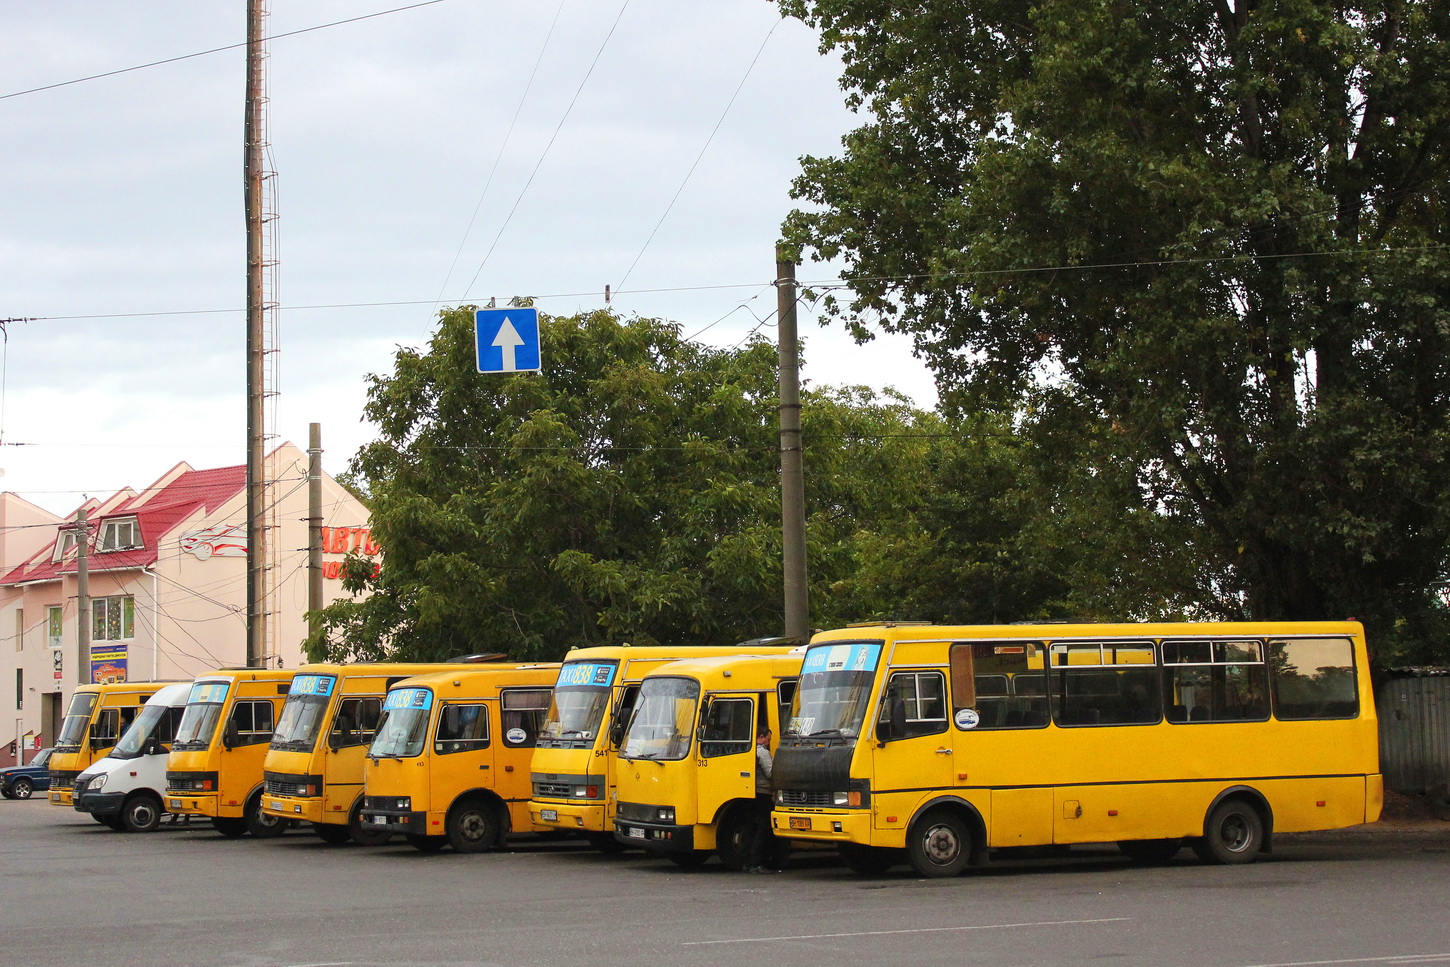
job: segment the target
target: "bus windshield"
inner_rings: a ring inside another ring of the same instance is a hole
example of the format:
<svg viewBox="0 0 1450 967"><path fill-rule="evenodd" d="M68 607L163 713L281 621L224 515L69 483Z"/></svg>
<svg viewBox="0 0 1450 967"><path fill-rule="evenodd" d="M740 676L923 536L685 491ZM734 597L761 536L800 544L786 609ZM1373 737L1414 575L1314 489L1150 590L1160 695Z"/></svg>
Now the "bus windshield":
<svg viewBox="0 0 1450 967"><path fill-rule="evenodd" d="M294 677L270 745L270 749L282 751L308 751L313 748L320 733L337 681L336 676L308 674Z"/></svg>
<svg viewBox="0 0 1450 967"><path fill-rule="evenodd" d="M678 760L686 757L691 745L693 727L700 689L699 683L693 679L663 677L644 679L636 709L630 722L620 755L628 759Z"/></svg>
<svg viewBox="0 0 1450 967"><path fill-rule="evenodd" d="M794 699L791 718L785 730L786 736L856 738L861 731L881 649L877 644L832 644L814 645L807 653Z"/></svg>
<svg viewBox="0 0 1450 967"><path fill-rule="evenodd" d="M586 748L592 746L611 697L611 688L617 667L615 662L579 662L565 662L562 667L546 718L538 737L538 748Z"/></svg>
<svg viewBox="0 0 1450 967"><path fill-rule="evenodd" d="M424 748L433 700L432 691L426 688L394 688L388 692L383 708L383 715L368 754L372 759L414 757L421 754Z"/></svg>
<svg viewBox="0 0 1450 967"><path fill-rule="evenodd" d="M169 742L172 736L165 734L167 730L166 721L169 713L173 711L172 707L161 703L148 703L128 728L111 753L111 758L128 759L140 757L148 740L154 733L159 735L163 742ZM173 716L171 722L176 723Z"/></svg>
<svg viewBox="0 0 1450 967"><path fill-rule="evenodd" d="M56 749L62 751L74 751L79 749L84 738L86 729L90 722L92 713L98 701L98 695L93 692L84 692L75 694L63 722L55 744Z"/></svg>
<svg viewBox="0 0 1450 967"><path fill-rule="evenodd" d="M173 749L184 751L204 750L209 747L221 716L228 689L228 682L200 682L193 685L187 704L178 727Z"/></svg>

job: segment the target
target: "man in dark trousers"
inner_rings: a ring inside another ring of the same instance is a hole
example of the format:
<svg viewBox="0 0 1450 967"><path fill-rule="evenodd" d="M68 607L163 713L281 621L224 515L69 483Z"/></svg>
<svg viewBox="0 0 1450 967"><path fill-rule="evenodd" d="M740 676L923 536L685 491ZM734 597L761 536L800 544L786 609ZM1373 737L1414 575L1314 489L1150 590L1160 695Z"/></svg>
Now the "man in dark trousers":
<svg viewBox="0 0 1450 967"><path fill-rule="evenodd" d="M771 826L770 815L772 808L772 782L773 760L769 747L772 734L768 728L763 728L757 736L755 752L756 756L754 813L752 817L748 872L755 873L773 873L778 871L766 864L771 861L775 839Z"/></svg>

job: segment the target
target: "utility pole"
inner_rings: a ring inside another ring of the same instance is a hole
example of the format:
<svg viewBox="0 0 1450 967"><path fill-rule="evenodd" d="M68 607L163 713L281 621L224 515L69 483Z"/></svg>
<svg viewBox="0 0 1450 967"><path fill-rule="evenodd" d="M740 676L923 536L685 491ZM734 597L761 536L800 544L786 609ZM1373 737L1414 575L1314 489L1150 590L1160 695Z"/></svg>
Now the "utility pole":
<svg viewBox="0 0 1450 967"><path fill-rule="evenodd" d="M247 667L262 667L266 648L266 566L265 529L263 520L265 488L264 451L264 277L262 180L263 170L263 114L262 81L264 61L263 34L264 0L248 0L247 31L247 81L244 130L244 198L246 222L247 274L246 386L247 404L246 516L247 520Z"/></svg>
<svg viewBox="0 0 1450 967"><path fill-rule="evenodd" d="M322 626L320 611L323 606L322 487L322 465L321 428L319 423L311 423L309 429L308 511L308 588L307 607L310 614L309 623L310 635L315 636L320 633Z"/></svg>
<svg viewBox="0 0 1450 967"><path fill-rule="evenodd" d="M77 512L76 522L73 528L77 549L77 684L90 684L90 650L91 606L89 591L88 558L89 527L86 507L83 503Z"/></svg>
<svg viewBox="0 0 1450 967"><path fill-rule="evenodd" d="M795 263L778 247L776 260L778 319L780 456L781 469L785 636L804 636L810 634L803 476L803 457L797 328Z"/></svg>

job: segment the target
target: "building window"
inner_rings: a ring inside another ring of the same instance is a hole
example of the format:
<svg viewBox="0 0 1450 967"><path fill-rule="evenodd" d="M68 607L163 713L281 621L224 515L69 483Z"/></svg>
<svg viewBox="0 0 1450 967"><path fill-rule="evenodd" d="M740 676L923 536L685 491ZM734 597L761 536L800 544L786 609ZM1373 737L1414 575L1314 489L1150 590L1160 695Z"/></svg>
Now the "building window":
<svg viewBox="0 0 1450 967"><path fill-rule="evenodd" d="M23 709L24 683L24 674L23 669L16 668L16 706L17 710Z"/></svg>
<svg viewBox="0 0 1450 967"><path fill-rule="evenodd" d="M106 552L133 549L141 546L141 534L136 517L104 521L102 527L100 544L97 551Z"/></svg>
<svg viewBox="0 0 1450 967"><path fill-rule="evenodd" d="M17 608L15 612L16 620L15 650L18 652L23 651L24 644L23 640L24 630L24 610Z"/></svg>
<svg viewBox="0 0 1450 967"><path fill-rule="evenodd" d="M52 558L53 562L59 562L76 547L76 534L68 525L59 530Z"/></svg>
<svg viewBox="0 0 1450 967"><path fill-rule="evenodd" d="M47 634L49 647L53 649L61 649L63 642L63 609L58 606L50 606L48 610L47 625Z"/></svg>
<svg viewBox="0 0 1450 967"><path fill-rule="evenodd" d="M93 620L91 637L93 641L119 641L134 638L134 598L129 595L96 598L92 599Z"/></svg>

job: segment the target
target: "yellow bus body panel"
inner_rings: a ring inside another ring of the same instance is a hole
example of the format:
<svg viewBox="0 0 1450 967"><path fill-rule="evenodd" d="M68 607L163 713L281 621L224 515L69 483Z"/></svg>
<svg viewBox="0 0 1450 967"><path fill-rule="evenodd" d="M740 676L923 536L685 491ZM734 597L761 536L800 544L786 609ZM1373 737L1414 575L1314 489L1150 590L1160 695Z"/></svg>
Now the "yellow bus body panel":
<svg viewBox="0 0 1450 967"><path fill-rule="evenodd" d="M425 674L396 683L395 688L428 688L434 696L423 753L412 757L367 759L364 768L365 797L408 797L412 813L422 813L423 829L411 832L415 835L444 835L449 809L462 797L475 792L496 797L507 808L510 832L528 832L534 829L529 816L533 746L509 746L502 729L501 696L510 689L552 689L560 667L558 663L493 663L471 666L469 671ZM483 704L488 708L489 740L487 748L449 753L438 753L432 739L444 708L450 704Z"/></svg>
<svg viewBox="0 0 1450 967"><path fill-rule="evenodd" d="M211 818L242 818L249 799L264 787L263 765L269 750L268 742L235 745L229 749L224 742L224 731L238 701L268 701L272 706L273 723L279 719L287 688L296 672L292 670L246 669L222 669L197 679L196 683L226 683L229 687L208 748L201 750L173 750L168 757L168 788L166 792L166 807L169 812ZM216 773L215 791L176 790L170 787L173 773Z"/></svg>
<svg viewBox="0 0 1450 967"><path fill-rule="evenodd" d="M328 738L342 702L350 698L376 698L380 703L390 685L407 678L439 671L461 671L478 668L478 664L456 663L380 663L322 663L303 665L294 672L295 676L320 675L336 676L337 683L331 694L313 748L306 751L269 749L264 760L264 774L269 781L306 777L320 777L318 796L302 796L263 791L262 810L280 817L322 824L345 825L349 823L353 806L361 803L367 743L334 749L330 747Z"/></svg>
<svg viewBox="0 0 1450 967"><path fill-rule="evenodd" d="M871 808L852 810L775 806L771 819L777 834L808 841L901 848L911 822L926 808L940 802L967 803L980 817L989 848L1203 836L1206 814L1219 796L1237 789L1253 790L1267 801L1273 833L1324 830L1376 821L1383 803L1383 785L1378 763L1378 729L1362 626L1355 622L1101 624L1097 625L985 626L867 625L819 633L811 642L876 642L882 645L863 728L851 757L850 778L870 780ZM944 732L879 743L872 730L881 709L886 679L892 672L913 669L948 669L951 643L976 640L1041 642L1066 641L1308 637L1347 638L1352 644L1358 713L1354 718L1248 721L1172 721L1104 726L1042 726L971 731L949 724Z"/></svg>
<svg viewBox="0 0 1450 967"><path fill-rule="evenodd" d="M603 646L575 649L565 656L564 664L577 661L613 661L619 663L606 711L589 748L536 748L533 759L532 783L548 782L599 787L599 797L592 801L569 796L541 795L536 789L529 809L531 822L540 829L612 836L614 827L617 748L610 740L615 714L626 694L635 694L645 675L667 663L678 660L744 653L741 645L681 647L651 646ZM772 646L753 649L754 654L786 654L790 646Z"/></svg>
<svg viewBox="0 0 1450 967"><path fill-rule="evenodd" d="M94 748L88 738L91 728L106 710L115 709L135 715L152 695L170 682L133 682L79 685L72 695L89 694L97 694L98 698L86 725L86 737L77 748L54 752L47 764L52 779L48 800L49 804L73 808L73 779L96 761L108 755L115 743Z"/></svg>

